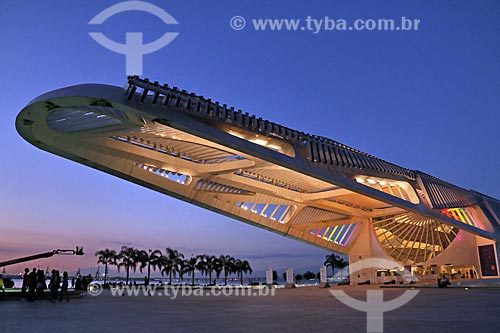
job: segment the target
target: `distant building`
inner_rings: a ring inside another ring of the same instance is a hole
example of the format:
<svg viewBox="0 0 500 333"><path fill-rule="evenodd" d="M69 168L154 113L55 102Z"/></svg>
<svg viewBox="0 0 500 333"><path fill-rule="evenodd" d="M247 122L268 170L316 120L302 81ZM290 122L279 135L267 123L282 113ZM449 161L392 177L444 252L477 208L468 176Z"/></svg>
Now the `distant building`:
<svg viewBox="0 0 500 333"><path fill-rule="evenodd" d="M327 138L311 135L279 125L182 90L135 77L130 77L126 88L94 84L74 86L53 91L38 97L22 110L16 120L17 131L29 142L42 149L121 178L256 226L330 250L348 254L351 263L362 259L378 257L396 260L398 266L391 269L368 269L351 278L378 280L404 267L425 279L444 273L456 278L498 277L498 251L496 242L500 239L500 201L471 190L465 190L419 171L403 168Z"/></svg>

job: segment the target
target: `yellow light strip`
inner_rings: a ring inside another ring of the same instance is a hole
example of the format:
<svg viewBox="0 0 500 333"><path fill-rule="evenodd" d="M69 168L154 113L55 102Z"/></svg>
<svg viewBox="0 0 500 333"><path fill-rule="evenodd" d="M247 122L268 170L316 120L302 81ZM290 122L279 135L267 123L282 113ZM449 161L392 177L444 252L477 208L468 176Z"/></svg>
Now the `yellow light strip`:
<svg viewBox="0 0 500 333"><path fill-rule="evenodd" d="M339 231L337 235L333 241L335 243L339 237L341 234L342 236L342 232L345 227L345 225L342 225L340 230Z"/></svg>
<svg viewBox="0 0 500 333"><path fill-rule="evenodd" d="M339 226L335 226L332 232L328 238L328 240L329 242L335 233L338 227Z"/></svg>
<svg viewBox="0 0 500 333"><path fill-rule="evenodd" d="M321 237L325 239L326 239L326 236L330 228L331 227L327 227L325 231L322 235Z"/></svg>

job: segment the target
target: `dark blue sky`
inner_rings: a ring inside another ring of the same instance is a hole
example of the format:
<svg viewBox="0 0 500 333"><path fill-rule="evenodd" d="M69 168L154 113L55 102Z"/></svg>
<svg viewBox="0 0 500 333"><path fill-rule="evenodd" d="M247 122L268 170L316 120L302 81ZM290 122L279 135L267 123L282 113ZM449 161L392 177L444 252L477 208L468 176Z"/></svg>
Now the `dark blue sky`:
<svg viewBox="0 0 500 333"><path fill-rule="evenodd" d="M185 253L226 253L249 259L256 269L301 267L321 264L326 251L243 224L44 152L28 144L15 132L14 123L17 113L34 97L49 90L80 83L104 83L122 86L125 82L125 57L105 49L89 37L88 32L101 31L112 39L123 43L126 32L143 32L145 41L153 41L168 31L179 32L179 36L165 48L144 57L144 76L188 90L298 130L328 137L400 165L426 172L460 186L500 198L499 180L500 160L500 42L500 1L298 1L149 1L168 11L180 24L167 26L159 19L147 13L131 12L117 15L96 28L87 24L97 13L118 1L0 1L2 96L3 105L0 120L2 162L0 166L0 259L79 244L87 247L89 255L77 262L45 261L70 268L88 266L96 262L91 253L100 248L119 246L126 243L142 248L175 247ZM249 25L252 18L304 18L308 16L351 20L408 17L422 20L418 31L323 31L317 34L307 31L256 31ZM247 18L247 27L239 32L230 28L229 21L235 14Z"/></svg>

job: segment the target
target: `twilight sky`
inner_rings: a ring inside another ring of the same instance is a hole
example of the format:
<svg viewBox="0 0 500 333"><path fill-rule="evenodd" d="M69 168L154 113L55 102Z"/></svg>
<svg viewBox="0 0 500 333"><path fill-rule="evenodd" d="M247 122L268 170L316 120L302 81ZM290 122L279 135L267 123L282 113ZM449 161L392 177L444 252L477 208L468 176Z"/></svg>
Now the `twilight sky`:
<svg viewBox="0 0 500 333"><path fill-rule="evenodd" d="M255 269L320 266L327 251L262 230L174 199L37 149L26 142L17 134L14 125L16 115L34 97L57 88L82 83L103 83L121 86L125 84L125 56L108 51L89 37L88 32L97 31L120 43L125 42L125 32L143 32L145 43L155 40L168 31L180 33L167 47L144 57L144 76L203 95L272 121L309 133L325 136L400 165L423 171L465 188L500 198L500 42L500 1L314 1L294 1L150 1L170 13L180 24L166 25L153 15L141 12L127 12L116 15L97 28L86 24L99 12L118 1L24 1L2 0L0 4L0 56L2 107L0 122L2 160L0 166L0 261L57 248L71 248L82 245L88 254L82 258L60 257L31 263L25 266L58 267L65 270L95 266L94 252L105 247L118 249L124 244L147 249L173 247L189 256L193 253L228 254L249 260ZM295 18L305 20L307 16L350 20L406 17L421 20L418 31L285 31L255 31L250 23L252 18ZM235 32L228 22L236 14L248 19L245 29ZM7 268L14 274L25 264Z"/></svg>

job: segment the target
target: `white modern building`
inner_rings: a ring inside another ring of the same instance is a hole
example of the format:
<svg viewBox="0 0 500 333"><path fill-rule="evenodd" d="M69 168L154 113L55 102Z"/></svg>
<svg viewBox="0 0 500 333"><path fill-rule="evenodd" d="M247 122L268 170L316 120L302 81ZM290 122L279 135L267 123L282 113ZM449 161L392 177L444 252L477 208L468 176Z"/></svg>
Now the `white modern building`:
<svg viewBox="0 0 500 333"><path fill-rule="evenodd" d="M130 77L126 88L95 84L78 85L53 91L36 98L20 112L15 123L20 135L38 148L241 221L330 250L347 254L351 263L363 259L377 257L391 259L423 278L445 273L455 278L498 277L498 256L497 241L500 237L500 201L477 192L463 189L419 171L403 168L327 138L306 134L179 89L136 77ZM350 278L364 280L375 280L391 271L368 270Z"/></svg>

